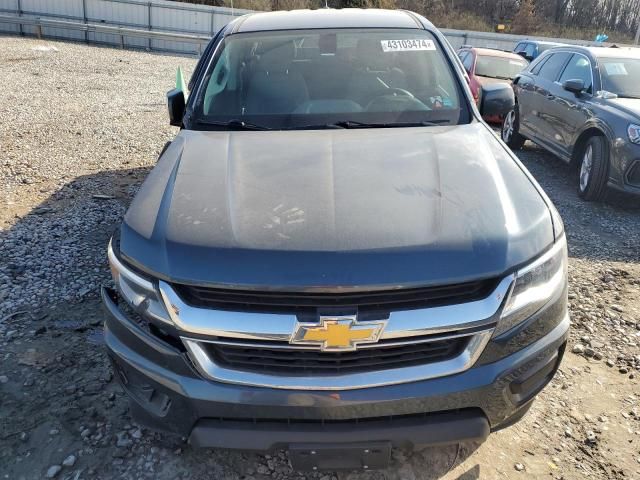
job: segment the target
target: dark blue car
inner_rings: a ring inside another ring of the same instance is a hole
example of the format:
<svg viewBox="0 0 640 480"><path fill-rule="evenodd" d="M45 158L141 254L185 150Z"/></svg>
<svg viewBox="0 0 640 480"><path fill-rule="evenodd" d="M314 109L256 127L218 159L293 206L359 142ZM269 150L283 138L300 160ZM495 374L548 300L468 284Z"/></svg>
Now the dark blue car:
<svg viewBox="0 0 640 480"><path fill-rule="evenodd" d="M531 62L533 60L549 49L560 46L565 46L565 44L553 42L532 40L526 40L518 43L513 51L521 56Z"/></svg>

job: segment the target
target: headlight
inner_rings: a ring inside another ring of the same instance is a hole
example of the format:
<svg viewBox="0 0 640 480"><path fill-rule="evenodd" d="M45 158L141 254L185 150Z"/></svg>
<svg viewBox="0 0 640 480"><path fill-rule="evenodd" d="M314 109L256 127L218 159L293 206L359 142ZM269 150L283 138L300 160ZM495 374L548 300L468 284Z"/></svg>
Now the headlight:
<svg viewBox="0 0 640 480"><path fill-rule="evenodd" d="M515 282L510 293L495 331L494 337L504 333L525 320L542 308L557 292L564 289L567 281L567 253L566 238L564 234L554 245L551 250L535 261L517 272Z"/></svg>
<svg viewBox="0 0 640 480"><path fill-rule="evenodd" d="M117 257L110 241L108 248L108 257L112 276L118 291L125 301L136 311L148 319L162 322L172 324L169 315L159 294L153 283L137 274L123 264Z"/></svg>
<svg viewBox="0 0 640 480"><path fill-rule="evenodd" d="M628 127L628 136L630 141L635 144L640 144L640 125L632 124L631 123Z"/></svg>

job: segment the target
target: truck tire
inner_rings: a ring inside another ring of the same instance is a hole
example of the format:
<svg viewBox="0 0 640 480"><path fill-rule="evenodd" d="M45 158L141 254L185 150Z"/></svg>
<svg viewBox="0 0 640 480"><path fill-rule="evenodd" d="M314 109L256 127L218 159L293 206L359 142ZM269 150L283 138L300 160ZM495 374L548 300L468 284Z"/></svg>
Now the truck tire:
<svg viewBox="0 0 640 480"><path fill-rule="evenodd" d="M523 146L526 139L519 132L519 123L518 106L516 105L513 109L508 112L505 116L502 124L501 135L502 140L513 150L520 150Z"/></svg>
<svg viewBox="0 0 640 480"><path fill-rule="evenodd" d="M605 138L601 136L593 136L587 142L583 150L579 165L580 167L578 179L578 193L581 198L587 201L598 201L603 199L606 193L608 172L609 168L609 155L607 143Z"/></svg>

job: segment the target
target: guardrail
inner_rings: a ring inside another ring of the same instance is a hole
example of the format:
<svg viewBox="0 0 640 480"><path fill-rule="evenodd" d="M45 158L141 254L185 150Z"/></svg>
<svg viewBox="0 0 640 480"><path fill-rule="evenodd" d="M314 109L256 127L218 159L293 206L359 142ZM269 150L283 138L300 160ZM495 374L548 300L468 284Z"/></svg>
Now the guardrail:
<svg viewBox="0 0 640 480"><path fill-rule="evenodd" d="M85 41L90 42L87 33L114 35L119 41L120 48L126 48L125 38L139 38L148 40L148 48L151 48L151 40L161 40L196 45L196 51L188 52L171 50L163 47L157 50L179 53L201 54L211 37L210 35L199 35L191 33L179 33L165 30L136 28L128 26L123 26L64 20L57 20L35 16L0 15L0 24L4 23L20 26L20 32L23 33L23 26L35 27L35 35L39 38L43 38L43 28L53 28L85 32ZM530 39L544 40L583 45L592 45L594 42L580 40L556 39L481 32L442 29L442 31L456 49L463 44L470 43L474 46L512 50L516 43L521 40ZM124 2L131 4L131 0L110 0ZM119 45L117 42L106 42L111 45ZM135 48L140 48L140 45L129 45ZM93 43L106 43L94 40ZM154 7L159 6L153 3Z"/></svg>
<svg viewBox="0 0 640 480"><path fill-rule="evenodd" d="M113 26L90 23L84 23L58 20L44 19L38 17L34 18L11 15L0 15L0 23L8 23L16 25L36 27L36 36L40 38L44 37L42 28L56 28L86 32L90 32L114 35L120 37L120 47L125 48L125 38L129 37L181 42L195 44L198 46L198 53L202 53L202 51L211 38L210 36L202 35L185 34L148 30L137 29L126 27Z"/></svg>

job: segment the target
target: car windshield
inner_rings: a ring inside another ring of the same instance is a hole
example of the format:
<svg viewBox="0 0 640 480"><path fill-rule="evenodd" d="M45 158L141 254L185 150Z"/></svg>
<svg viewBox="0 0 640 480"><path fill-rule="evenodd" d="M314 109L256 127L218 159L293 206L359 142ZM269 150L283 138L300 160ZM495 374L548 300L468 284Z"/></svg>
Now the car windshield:
<svg viewBox="0 0 640 480"><path fill-rule="evenodd" d="M600 58L599 64L602 81L602 89L609 92L616 94L620 97L640 98L640 58L636 59L630 58Z"/></svg>
<svg viewBox="0 0 640 480"><path fill-rule="evenodd" d="M506 57L487 55L478 55L476 65L475 74L479 76L512 80L529 64L525 60Z"/></svg>
<svg viewBox="0 0 640 480"><path fill-rule="evenodd" d="M226 37L217 50L194 100L192 117L195 128L294 129L389 127L423 125L447 125L470 122L471 115L450 62L445 55L439 41L428 31L408 29L319 29L232 34Z"/></svg>

